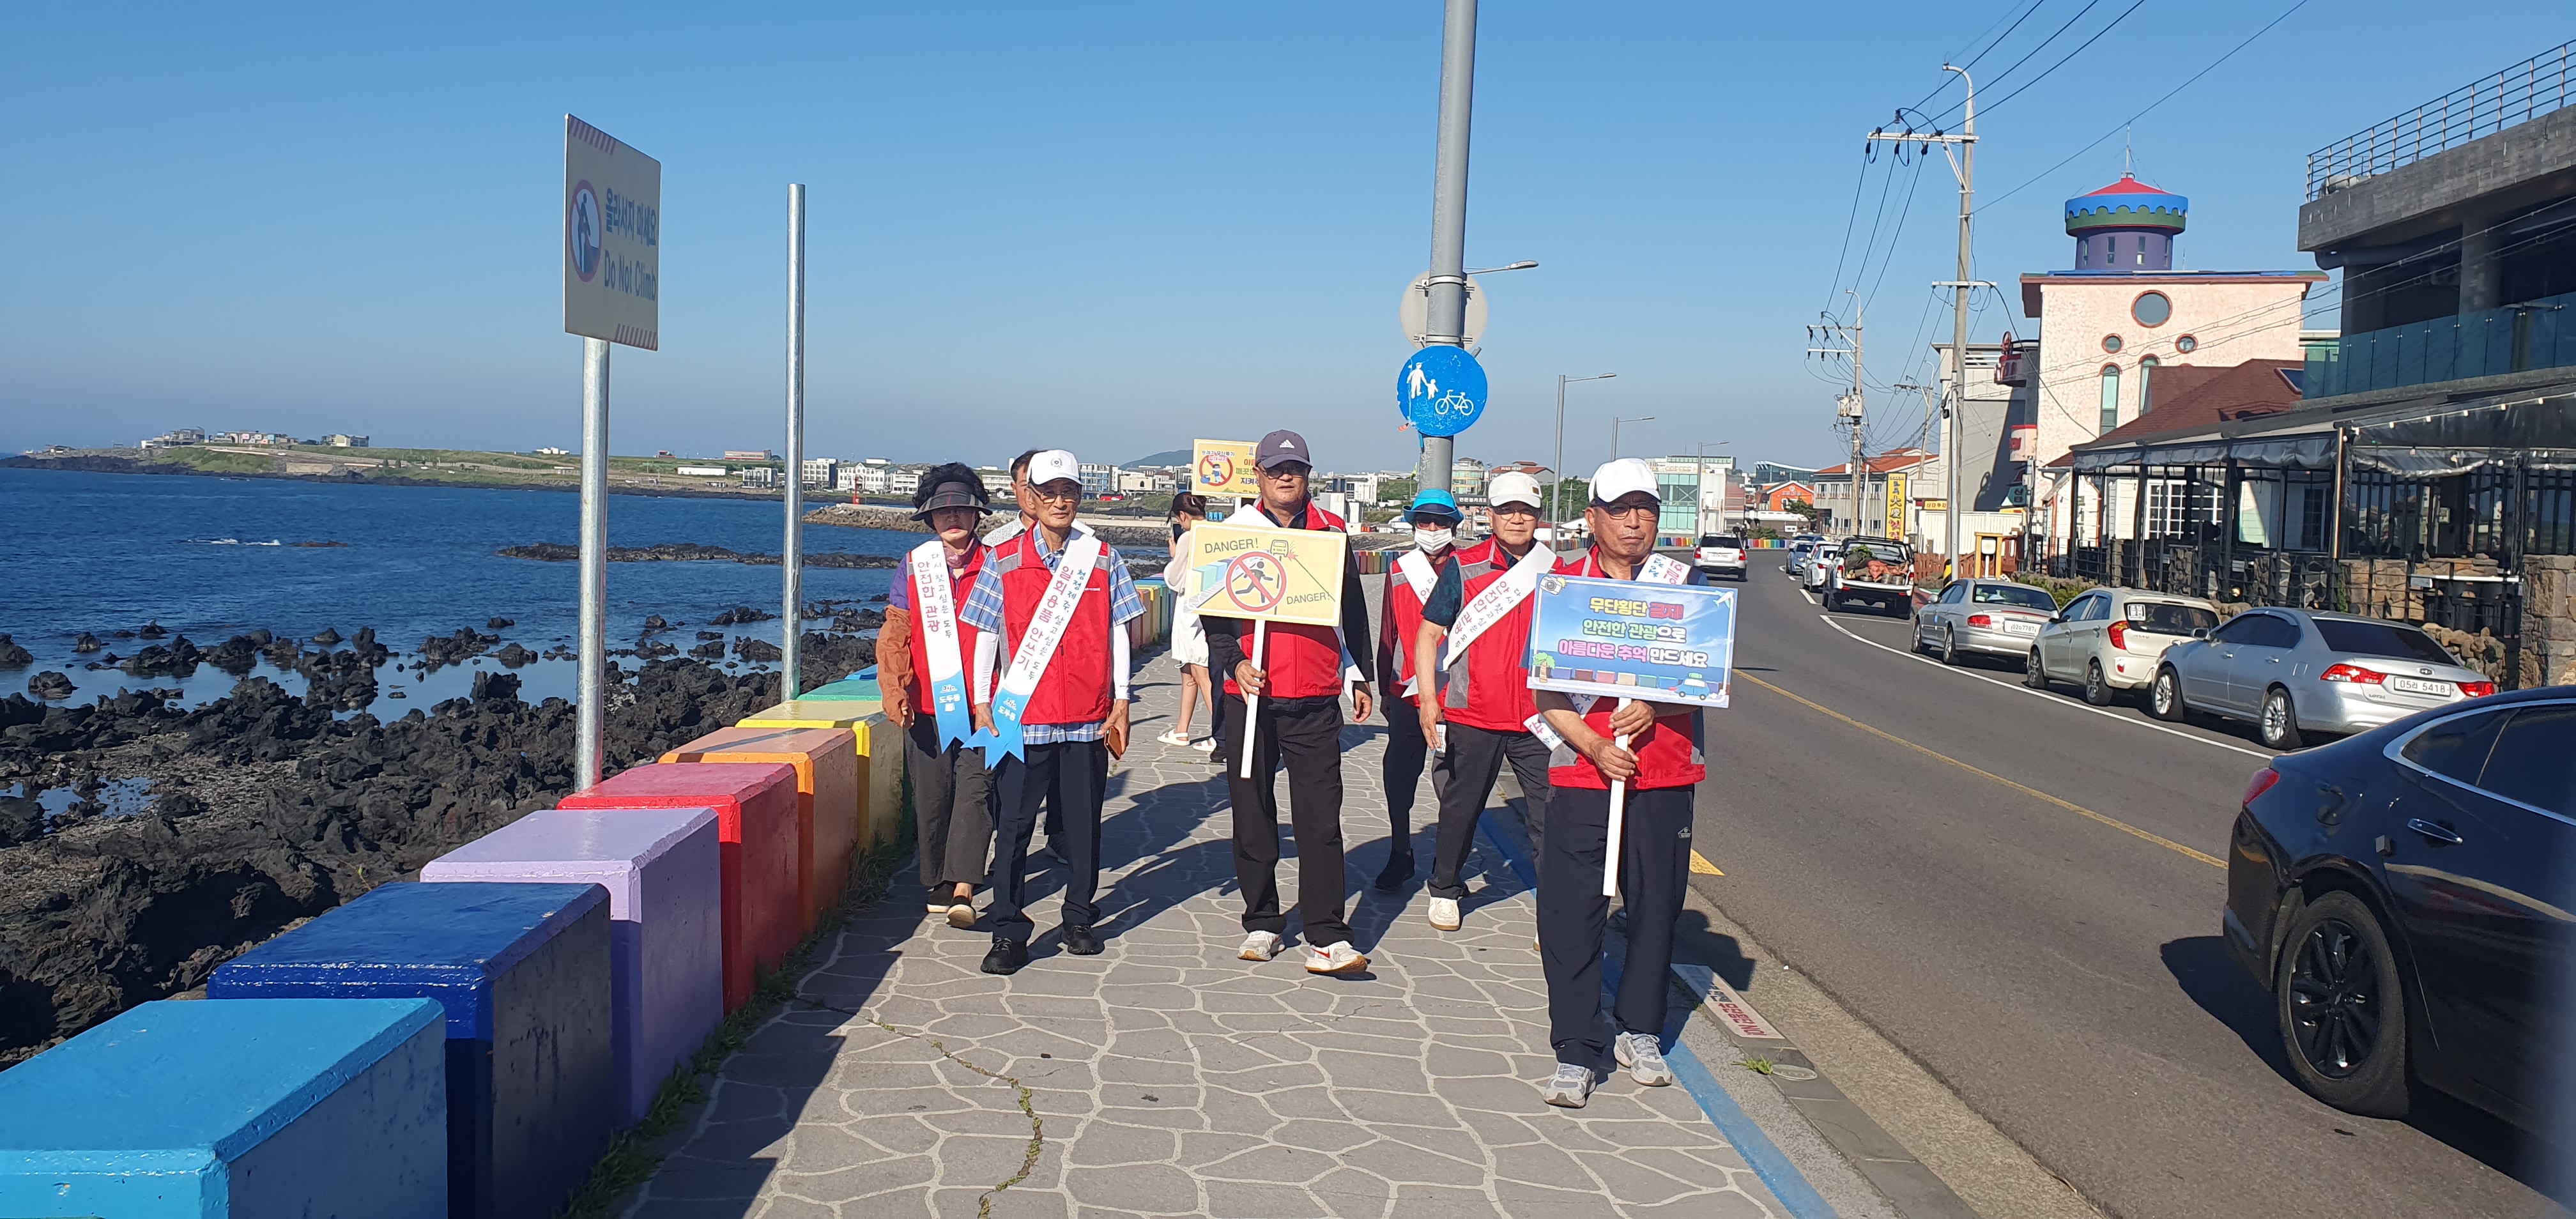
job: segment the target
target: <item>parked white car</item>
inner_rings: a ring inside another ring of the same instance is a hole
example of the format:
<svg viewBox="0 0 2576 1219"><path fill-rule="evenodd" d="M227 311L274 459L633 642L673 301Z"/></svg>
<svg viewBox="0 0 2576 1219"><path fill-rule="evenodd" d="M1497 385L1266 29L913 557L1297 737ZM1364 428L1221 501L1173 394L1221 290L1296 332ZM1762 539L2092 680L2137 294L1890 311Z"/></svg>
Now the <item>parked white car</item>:
<svg viewBox="0 0 2576 1219"><path fill-rule="evenodd" d="M2026 659L2025 681L2035 689L2048 689L2052 680L2080 683L2083 700L2095 706L2109 705L2119 691L2143 690L2151 683L2167 648L2217 626L2221 618L2216 606L2207 600L2125 588L2096 588L2068 603L2058 620L2042 627Z"/></svg>
<svg viewBox="0 0 2576 1219"><path fill-rule="evenodd" d="M1828 571L1839 563L1841 550L1838 544L1830 542L1819 542L1813 547L1802 564L1799 575L1802 588L1811 591L1824 589Z"/></svg>

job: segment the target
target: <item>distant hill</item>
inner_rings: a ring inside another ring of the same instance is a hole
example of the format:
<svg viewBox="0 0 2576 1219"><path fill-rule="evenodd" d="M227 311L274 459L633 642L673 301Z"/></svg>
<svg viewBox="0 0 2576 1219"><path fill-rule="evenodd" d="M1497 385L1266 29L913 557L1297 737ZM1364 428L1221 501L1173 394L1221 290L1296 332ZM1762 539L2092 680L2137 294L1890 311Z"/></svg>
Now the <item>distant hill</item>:
<svg viewBox="0 0 2576 1219"><path fill-rule="evenodd" d="M1128 468L1152 466L1187 466L1193 461L1193 449L1175 449L1144 456L1123 464Z"/></svg>

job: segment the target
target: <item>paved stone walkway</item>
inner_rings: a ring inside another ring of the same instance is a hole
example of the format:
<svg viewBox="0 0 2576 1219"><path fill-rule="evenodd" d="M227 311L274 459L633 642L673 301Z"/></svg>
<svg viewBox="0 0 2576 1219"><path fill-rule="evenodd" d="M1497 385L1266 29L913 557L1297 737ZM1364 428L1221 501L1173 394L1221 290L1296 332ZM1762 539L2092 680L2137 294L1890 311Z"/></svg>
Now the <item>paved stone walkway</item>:
<svg viewBox="0 0 2576 1219"><path fill-rule="evenodd" d="M656 1177L626 1202L629 1216L1197 1216L1760 1216L1784 1211L1681 1087L1645 1089L1617 1075L1579 1112L1545 1107L1536 1084L1553 1068L1530 900L1504 859L1480 841L1465 931L1443 935L1426 925L1420 880L1393 897L1365 888L1384 860L1380 725L1346 729L1346 827L1357 939L1373 960L1365 975L1311 977L1292 952L1259 966L1234 959L1240 928L1222 777L1199 753L1154 743L1176 703L1175 669L1166 654L1139 677L1138 743L1113 770L1105 824L1104 955L1078 959L1059 952L1052 900L1038 901L1033 963L1007 980L977 971L991 936L926 915L909 884L843 933L792 1004L730 1061ZM1432 846L1427 777L1416 811L1416 853L1427 875Z"/></svg>

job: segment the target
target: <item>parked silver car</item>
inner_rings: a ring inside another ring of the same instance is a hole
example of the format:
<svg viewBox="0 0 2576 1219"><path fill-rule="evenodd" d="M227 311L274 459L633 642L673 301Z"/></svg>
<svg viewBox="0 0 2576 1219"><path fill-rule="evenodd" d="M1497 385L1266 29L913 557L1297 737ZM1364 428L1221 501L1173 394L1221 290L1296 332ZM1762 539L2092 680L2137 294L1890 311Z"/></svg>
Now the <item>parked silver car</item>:
<svg viewBox="0 0 2576 1219"><path fill-rule="evenodd" d="M2084 700L2097 707L2110 704L2118 691L2143 689L2150 684L2165 652L2172 646L2192 639L2194 632L2217 627L2221 618L2216 606L2207 600L2134 589L2093 588L2066 605L2058 621L2042 628L2025 667L2025 684L2045 691L2053 680L2079 682Z"/></svg>
<svg viewBox="0 0 2576 1219"><path fill-rule="evenodd" d="M2168 648L2149 690L2149 709L2158 719L2181 720L2190 709L2253 721L2262 744L2281 751L2301 748L2308 732L2353 733L2382 725L2425 709L2493 694L2495 687L2484 675L2466 667L2421 629L2405 623L2295 609L2265 608L2247 611L2199 637Z"/></svg>
<svg viewBox="0 0 2576 1219"><path fill-rule="evenodd" d="M1821 542L1813 540L1797 540L1792 542L1783 563L1782 570L1793 578L1803 580L1803 575L1810 552Z"/></svg>
<svg viewBox="0 0 2576 1219"><path fill-rule="evenodd" d="M2004 579L1976 578L1953 581L1930 603L1914 611L1913 645L1917 651L1930 651L1945 663L1956 664L1960 653L1971 652L2019 658L2028 655L2042 627L2058 618L2058 603L2046 590Z"/></svg>

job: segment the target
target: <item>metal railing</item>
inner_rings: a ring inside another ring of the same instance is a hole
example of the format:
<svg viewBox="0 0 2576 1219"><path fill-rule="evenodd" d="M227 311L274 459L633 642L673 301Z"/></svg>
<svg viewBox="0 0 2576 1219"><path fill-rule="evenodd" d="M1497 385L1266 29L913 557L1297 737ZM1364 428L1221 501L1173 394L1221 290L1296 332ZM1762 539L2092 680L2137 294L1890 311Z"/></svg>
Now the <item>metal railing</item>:
<svg viewBox="0 0 2576 1219"><path fill-rule="evenodd" d="M2309 154L2306 197L2309 201L2445 150L2568 106L2571 67L2576 69L2576 42L2570 42Z"/></svg>
<svg viewBox="0 0 2576 1219"><path fill-rule="evenodd" d="M2542 369L2576 367L2576 292L2562 294L2306 344L2302 398L2311 399Z"/></svg>

